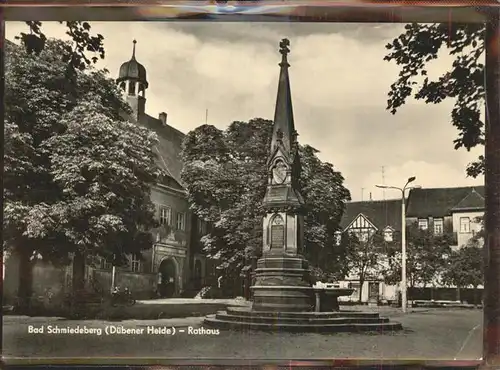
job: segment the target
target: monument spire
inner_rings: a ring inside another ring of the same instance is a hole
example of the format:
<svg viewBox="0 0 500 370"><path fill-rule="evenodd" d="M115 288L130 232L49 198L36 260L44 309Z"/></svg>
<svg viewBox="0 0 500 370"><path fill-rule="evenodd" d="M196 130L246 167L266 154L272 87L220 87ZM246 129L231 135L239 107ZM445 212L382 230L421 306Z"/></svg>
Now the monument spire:
<svg viewBox="0 0 500 370"><path fill-rule="evenodd" d="M288 62L287 56L290 51L289 47L290 43L288 39L282 39L279 45L280 47L279 51L283 57L279 64L280 68L280 72L278 86L277 97L275 109L273 134L271 144L271 156L274 152L279 141L281 141L283 146L284 154L288 156L293 156L293 146L296 140L296 133L294 123L291 92L288 69L290 66Z"/></svg>

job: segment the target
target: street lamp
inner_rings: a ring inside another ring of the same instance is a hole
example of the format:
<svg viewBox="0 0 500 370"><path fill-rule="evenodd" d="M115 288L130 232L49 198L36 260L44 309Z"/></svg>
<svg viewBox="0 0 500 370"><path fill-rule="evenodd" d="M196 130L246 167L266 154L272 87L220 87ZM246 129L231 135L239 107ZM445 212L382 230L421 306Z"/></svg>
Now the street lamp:
<svg viewBox="0 0 500 370"><path fill-rule="evenodd" d="M402 251L402 275L401 279L402 301L402 309L403 313L407 313L407 284L406 261L407 258L406 253L406 223L405 200L405 190L411 189L420 188L420 186L407 186L414 181L417 177L413 176L407 179L407 181L403 188L396 187L392 186L380 185L376 185L377 188L388 189L393 189L401 191L402 197L402 213L401 217L402 225L401 235Z"/></svg>

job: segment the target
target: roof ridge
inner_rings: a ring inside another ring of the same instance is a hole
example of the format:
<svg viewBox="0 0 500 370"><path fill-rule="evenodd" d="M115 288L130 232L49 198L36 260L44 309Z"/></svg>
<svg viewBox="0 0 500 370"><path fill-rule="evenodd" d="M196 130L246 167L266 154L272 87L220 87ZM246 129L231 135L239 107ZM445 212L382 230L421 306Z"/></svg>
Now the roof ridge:
<svg viewBox="0 0 500 370"><path fill-rule="evenodd" d="M485 198L480 195L477 191L473 190L464 197L453 207L451 208L453 209L457 207L467 199L472 196L474 195L480 197L483 201Z"/></svg>
<svg viewBox="0 0 500 370"><path fill-rule="evenodd" d="M376 200L370 200L352 201L345 202L350 204L355 203L378 203L394 201L401 201L401 198L392 198L394 199Z"/></svg>
<svg viewBox="0 0 500 370"><path fill-rule="evenodd" d="M161 124L165 127L167 127L171 129L175 132L182 135L183 137L187 136L187 134L181 131L168 123L164 123L166 124ZM151 119L160 122L158 123L162 122L159 120L159 118L154 117L151 115L147 113L144 114L149 117Z"/></svg>
<svg viewBox="0 0 500 370"><path fill-rule="evenodd" d="M435 187L412 189L413 190L448 190L467 189L472 189L470 190L480 187L484 187L484 185L474 185L472 186L468 186L450 187Z"/></svg>
<svg viewBox="0 0 500 370"><path fill-rule="evenodd" d="M472 192L471 190L471 194L474 193L483 199L485 199L484 195L483 197L478 191L477 193L476 187L473 187Z"/></svg>

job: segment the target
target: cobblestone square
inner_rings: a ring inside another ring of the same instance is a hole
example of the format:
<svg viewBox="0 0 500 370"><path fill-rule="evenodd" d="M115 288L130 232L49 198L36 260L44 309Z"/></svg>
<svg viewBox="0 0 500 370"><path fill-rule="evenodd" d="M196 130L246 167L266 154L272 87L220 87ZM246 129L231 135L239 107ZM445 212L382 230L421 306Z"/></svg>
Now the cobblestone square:
<svg viewBox="0 0 500 370"><path fill-rule="evenodd" d="M255 359L327 359L337 358L360 359L469 360L480 359L482 355L482 312L478 310L451 310L439 309L415 311L404 316L395 309L380 309L382 315L403 323L403 332L379 334L358 334L352 333L330 334L303 334L223 331L218 335L188 334L188 327L202 328L202 317L148 321L130 320L119 322L91 321L71 321L52 318L34 318L10 316L4 317L3 338L3 354L8 362L10 358L89 357L168 358L246 360ZM121 335L49 334L28 334L28 325L39 327L48 325L73 328L84 326L103 329L107 324L126 329L146 328L150 326L176 328L176 335L143 335L125 334Z"/></svg>

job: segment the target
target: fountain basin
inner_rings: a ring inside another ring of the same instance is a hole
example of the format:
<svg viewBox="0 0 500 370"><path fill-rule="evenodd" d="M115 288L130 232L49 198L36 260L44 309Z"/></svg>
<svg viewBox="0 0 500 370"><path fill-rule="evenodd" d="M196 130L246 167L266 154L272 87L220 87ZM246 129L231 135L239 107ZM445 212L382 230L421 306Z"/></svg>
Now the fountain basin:
<svg viewBox="0 0 500 370"><path fill-rule="evenodd" d="M338 299L341 296L351 296L355 289L341 288L313 288L314 290L316 300L315 305L315 312L326 312L339 311L340 309Z"/></svg>

